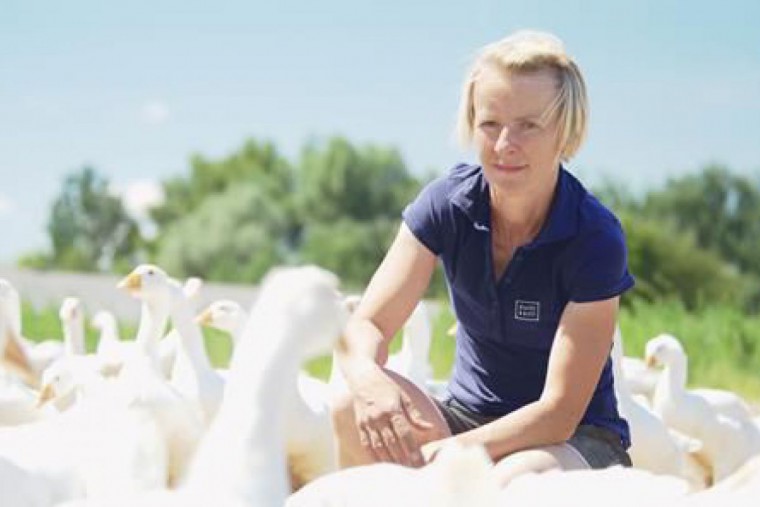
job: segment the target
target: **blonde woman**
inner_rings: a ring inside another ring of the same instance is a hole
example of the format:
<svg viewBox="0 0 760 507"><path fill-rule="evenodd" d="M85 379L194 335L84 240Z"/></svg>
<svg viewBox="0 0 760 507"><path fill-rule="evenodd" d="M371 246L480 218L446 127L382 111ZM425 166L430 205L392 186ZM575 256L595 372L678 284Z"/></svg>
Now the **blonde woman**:
<svg viewBox="0 0 760 507"><path fill-rule="evenodd" d="M564 166L584 141L588 114L586 91L581 71L555 36L522 30L481 49L464 81L458 123L460 138L476 150L480 163L456 165L449 173L427 185L405 210L399 233L373 277L348 326L337 357L350 394L336 402L333 415L341 466L387 461L419 467L447 438L485 445L502 485L521 472L557 469L601 468L617 464L630 466L628 424L618 415L609 356L620 295L635 283L628 271L624 234L616 217L593 197ZM458 325L455 364L445 400L432 400L406 380L383 368L389 342L423 295L438 260L442 263Z"/></svg>

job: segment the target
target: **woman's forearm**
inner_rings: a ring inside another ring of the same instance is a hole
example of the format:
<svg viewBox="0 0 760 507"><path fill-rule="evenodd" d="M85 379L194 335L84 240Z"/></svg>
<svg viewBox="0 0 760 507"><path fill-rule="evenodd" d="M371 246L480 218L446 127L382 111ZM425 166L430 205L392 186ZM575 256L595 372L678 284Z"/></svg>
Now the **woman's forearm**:
<svg viewBox="0 0 760 507"><path fill-rule="evenodd" d="M340 368L349 386L351 386L369 370L377 369L387 360L388 352L388 345L384 339L382 334L369 319L352 319L346 327L344 335L339 342L336 351L336 357Z"/></svg>
<svg viewBox="0 0 760 507"><path fill-rule="evenodd" d="M497 420L454 437L463 444L483 444L493 460L497 460L507 455L517 451L533 447L555 444L563 442L570 438L576 427L577 421L563 410L561 405L540 400L523 407Z"/></svg>

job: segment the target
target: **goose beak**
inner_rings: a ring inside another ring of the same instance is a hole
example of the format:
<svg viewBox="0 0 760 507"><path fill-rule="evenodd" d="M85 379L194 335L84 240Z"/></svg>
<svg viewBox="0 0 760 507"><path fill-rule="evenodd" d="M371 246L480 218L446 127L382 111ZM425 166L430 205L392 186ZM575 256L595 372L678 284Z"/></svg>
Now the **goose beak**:
<svg viewBox="0 0 760 507"><path fill-rule="evenodd" d="M645 358L645 364L647 368L654 368L657 364L657 362L653 355L647 355Z"/></svg>
<svg viewBox="0 0 760 507"><path fill-rule="evenodd" d="M132 292L139 290L142 286L142 282L141 278L139 274L133 272L128 275L124 278L117 284L117 288L126 290Z"/></svg>
<svg viewBox="0 0 760 507"><path fill-rule="evenodd" d="M46 384L39 393L37 401L37 408L41 407L47 402L51 400L55 397L55 392L53 388L50 384Z"/></svg>
<svg viewBox="0 0 760 507"><path fill-rule="evenodd" d="M210 310L206 309L203 312L196 316L195 320L198 325L205 326L209 326L212 321L212 315Z"/></svg>

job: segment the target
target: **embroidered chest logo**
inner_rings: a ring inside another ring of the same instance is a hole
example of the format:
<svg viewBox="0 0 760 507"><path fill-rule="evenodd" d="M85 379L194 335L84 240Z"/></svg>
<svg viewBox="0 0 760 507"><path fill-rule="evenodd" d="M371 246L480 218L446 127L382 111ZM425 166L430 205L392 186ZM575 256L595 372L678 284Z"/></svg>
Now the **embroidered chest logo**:
<svg viewBox="0 0 760 507"><path fill-rule="evenodd" d="M538 322L540 319L540 303L536 301L515 300L514 316L515 320Z"/></svg>

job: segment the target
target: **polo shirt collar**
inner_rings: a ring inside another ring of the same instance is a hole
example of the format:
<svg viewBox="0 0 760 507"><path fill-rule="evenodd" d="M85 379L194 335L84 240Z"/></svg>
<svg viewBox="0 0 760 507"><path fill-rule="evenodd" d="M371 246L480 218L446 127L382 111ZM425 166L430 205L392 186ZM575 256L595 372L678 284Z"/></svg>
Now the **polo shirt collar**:
<svg viewBox="0 0 760 507"><path fill-rule="evenodd" d="M536 238L525 247L531 248L544 244L563 240L576 234L578 227L578 207L583 191L579 182L561 165L549 213L547 219ZM472 223L474 228L481 231L490 231L490 197L488 184L483 174L482 168L478 167L474 173L460 182L450 193L451 202L464 212Z"/></svg>

